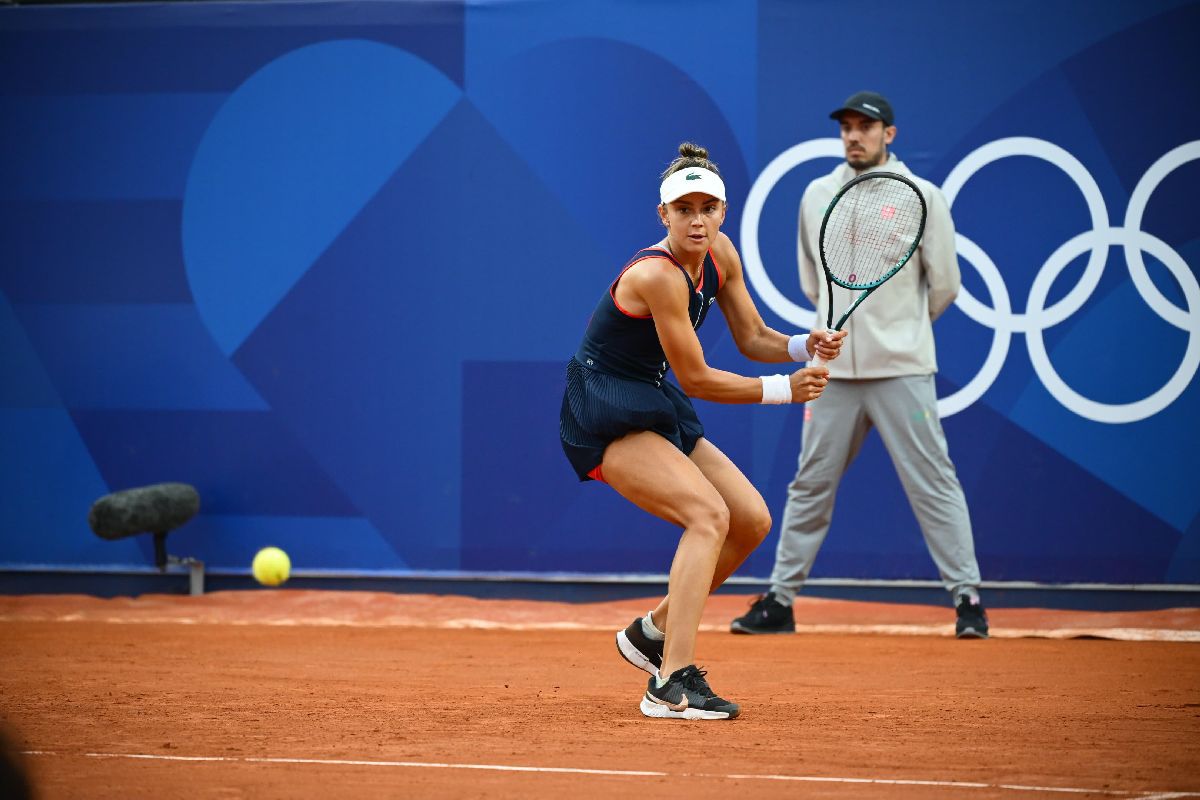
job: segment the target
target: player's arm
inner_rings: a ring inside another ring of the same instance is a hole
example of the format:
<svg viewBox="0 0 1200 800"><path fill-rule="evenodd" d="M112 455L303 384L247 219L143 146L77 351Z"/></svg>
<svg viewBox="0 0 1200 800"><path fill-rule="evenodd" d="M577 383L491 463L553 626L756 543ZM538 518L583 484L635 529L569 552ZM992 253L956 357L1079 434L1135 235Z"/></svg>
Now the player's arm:
<svg viewBox="0 0 1200 800"><path fill-rule="evenodd" d="M920 245L921 259L928 287L928 309L931 320L936 320L956 298L961 286L961 276L957 256L954 227L947 201L938 187L932 187L926 194L928 212L925 231Z"/></svg>
<svg viewBox="0 0 1200 800"><path fill-rule="evenodd" d="M834 360L839 353L844 332L830 333L823 330L811 332L803 343L806 353L789 353L789 344L791 337L769 327L762 318L756 307L745 283L743 267L736 249L726 235L720 233L713 249L713 256L724 275L724 282L718 296L718 301L735 343L742 354L752 360L770 363L780 363L798 360L808 360L817 353L826 361Z"/></svg>
<svg viewBox="0 0 1200 800"><path fill-rule="evenodd" d="M629 270L622 279L633 295L647 306L652 316L661 345L683 391L690 397L724 403L758 403L764 401L764 382L761 378L744 376L709 367L689 316L689 292L677 268L665 259L649 259ZM819 396L827 381L828 370L821 368L807 368L788 377L791 402L803 402Z"/></svg>

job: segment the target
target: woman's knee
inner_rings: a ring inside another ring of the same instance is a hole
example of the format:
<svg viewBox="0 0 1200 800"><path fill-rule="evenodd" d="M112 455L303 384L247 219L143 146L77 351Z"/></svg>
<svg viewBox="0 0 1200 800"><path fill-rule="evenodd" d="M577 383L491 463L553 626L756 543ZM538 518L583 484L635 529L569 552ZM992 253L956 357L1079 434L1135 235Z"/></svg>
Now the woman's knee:
<svg viewBox="0 0 1200 800"><path fill-rule="evenodd" d="M763 541L767 537L771 530L773 523L772 515L764 502L758 508L752 518L751 523L751 528L755 542L755 547Z"/></svg>
<svg viewBox="0 0 1200 800"><path fill-rule="evenodd" d="M730 529L731 514L727 505L721 497L714 492L712 496L703 498L694 503L685 525L687 530L701 536L711 539L713 544L718 547L722 545Z"/></svg>
<svg viewBox="0 0 1200 800"><path fill-rule="evenodd" d="M731 535L735 534L739 540L751 549L756 547L769 535L773 522L771 514L765 503L760 500L744 509L731 524Z"/></svg>

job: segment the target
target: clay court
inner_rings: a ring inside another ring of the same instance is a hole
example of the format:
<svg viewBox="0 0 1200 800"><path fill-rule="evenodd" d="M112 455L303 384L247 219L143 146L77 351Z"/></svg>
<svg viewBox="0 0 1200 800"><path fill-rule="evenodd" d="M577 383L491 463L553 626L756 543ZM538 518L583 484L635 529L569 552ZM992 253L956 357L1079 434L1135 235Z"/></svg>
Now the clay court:
<svg viewBox="0 0 1200 800"><path fill-rule="evenodd" d="M81 596L0 597L0 706L41 798L256 798L660 797L963 798L1007 800L1042 797L1149 798L1200 797L1200 609L1115 613L993 609L990 641L956 641L947 608L802 598L797 604L797 636L742 637L725 632L750 598L718 594L708 603L697 653L718 692L742 704L742 717L728 723L645 720L636 708L646 677L617 657L612 634L650 606L642 599L582 604L357 592L249 591L105 600Z"/></svg>

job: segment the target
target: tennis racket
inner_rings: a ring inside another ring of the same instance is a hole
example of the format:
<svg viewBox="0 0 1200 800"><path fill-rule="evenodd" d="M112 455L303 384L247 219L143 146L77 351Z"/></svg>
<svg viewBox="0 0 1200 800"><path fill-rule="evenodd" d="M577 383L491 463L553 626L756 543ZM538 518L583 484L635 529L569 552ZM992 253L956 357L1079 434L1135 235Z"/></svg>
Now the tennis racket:
<svg viewBox="0 0 1200 800"><path fill-rule="evenodd" d="M877 171L863 174L848 182L835 196L826 210L819 234L820 257L827 281L828 298L827 327L831 330L840 330L853 311L870 295L904 266L916 250L923 234L927 213L926 202L918 188L910 179L892 172ZM837 322L833 324L834 284L853 291L861 291ZM825 362L816 355L811 363L818 366Z"/></svg>

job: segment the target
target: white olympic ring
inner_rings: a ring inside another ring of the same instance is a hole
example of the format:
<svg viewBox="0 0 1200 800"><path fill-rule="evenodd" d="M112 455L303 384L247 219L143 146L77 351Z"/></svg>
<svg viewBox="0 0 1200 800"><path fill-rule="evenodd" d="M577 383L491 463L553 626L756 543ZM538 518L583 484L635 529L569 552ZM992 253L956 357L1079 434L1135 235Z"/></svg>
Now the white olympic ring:
<svg viewBox="0 0 1200 800"><path fill-rule="evenodd" d="M977 270L993 300L990 308L962 288L955 303L970 319L993 328L995 336L979 373L956 392L938 401L939 416L947 417L970 406L987 391L1001 371L1014 333L1024 334L1033 367L1045 387L1058 402L1079 416L1102 423L1130 423L1152 416L1171 404L1187 387L1200 367L1200 285L1186 262L1174 249L1139 228L1150 196L1167 175L1189 161L1200 159L1200 139L1171 149L1148 169L1131 194L1123 227L1111 228L1103 195L1087 168L1067 151L1047 141L1029 137L1012 137L991 142L967 155L949 174L941 188L950 207L969 178L993 161L1012 156L1041 158L1062 170L1080 188L1091 218L1092 230L1070 239L1051 255L1036 274L1024 313L1014 313L1000 270L981 248L962 234L955 234L958 255ZM1103 404L1085 397L1066 385L1051 364L1041 333L1065 320L1081 308L1099 284L1112 245L1123 247L1132 282L1149 307L1168 323L1188 333L1188 343L1179 367L1166 384L1142 400L1121 404ZM746 278L766 305L783 319L802 328L813 329L817 313L793 303L775 288L763 265L758 245L758 228L763 207L772 189L787 172L807 161L822 157L844 158L840 138L813 139L789 148L769 163L750 188L740 230ZM1147 251L1167 267L1183 291L1186 308L1178 307L1162 294L1149 276L1141 252ZM1080 280L1067 295L1048 308L1044 305L1053 281L1073 260L1090 249L1090 256Z"/></svg>
<svg viewBox="0 0 1200 800"><path fill-rule="evenodd" d="M842 157L844 152L841 140L832 138L814 140L793 146L770 162L755 181L747 197L741 228L741 237L743 264L747 279L770 309L789 322L810 330L814 328L816 320L815 311L805 309L791 302L772 283L763 266L758 247L758 221L767 197L780 178L799 164L820 157Z"/></svg>

